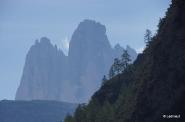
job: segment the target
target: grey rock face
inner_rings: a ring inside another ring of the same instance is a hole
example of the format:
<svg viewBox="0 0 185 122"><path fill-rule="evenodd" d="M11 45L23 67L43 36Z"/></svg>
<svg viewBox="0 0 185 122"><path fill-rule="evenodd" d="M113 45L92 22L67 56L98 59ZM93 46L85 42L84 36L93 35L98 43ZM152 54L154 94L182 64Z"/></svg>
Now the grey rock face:
<svg viewBox="0 0 185 122"><path fill-rule="evenodd" d="M26 60L20 85L17 91L16 95L16 99L19 100L28 100L37 99L54 100L58 100L58 99L60 95L60 89L62 89L58 86L62 86L61 82L64 78L65 73L64 72L66 61L66 56L60 51L50 43L49 38L48 40L46 37L42 37L39 43L37 40L35 43L30 49L26 57Z"/></svg>
<svg viewBox="0 0 185 122"><path fill-rule="evenodd" d="M131 57L132 62L136 60L138 53L137 55L136 51L129 46L127 44L126 49L128 53Z"/></svg>
<svg viewBox="0 0 185 122"><path fill-rule="evenodd" d="M58 50L57 47L54 47L47 38L43 38L39 41L36 42L34 46L32 46L27 56L25 65L20 85L17 91L16 99L20 100L30 100L34 99L49 100L56 100L74 102L87 102L93 93L99 88L101 84L101 80L104 75L108 74L109 69L115 57L119 57L123 52L123 48L119 45L116 45L113 49L109 42L106 34L106 30L105 26L97 22L90 20L85 20L81 22L73 34L70 43L69 48L69 52L68 56L65 56L62 51ZM126 49L134 61L138 54L132 49L128 45Z"/></svg>
<svg viewBox="0 0 185 122"><path fill-rule="evenodd" d="M70 42L69 51L69 63L71 64L69 69L72 76L70 80L72 81L76 81L75 84L77 84L76 94L75 97L80 101L88 100L89 96L100 86L102 77L108 70L109 67L112 62L112 57L111 52L112 50L107 37L106 35L106 31L105 26L100 24L94 21L86 20L82 22L81 22L78 27L73 34Z"/></svg>

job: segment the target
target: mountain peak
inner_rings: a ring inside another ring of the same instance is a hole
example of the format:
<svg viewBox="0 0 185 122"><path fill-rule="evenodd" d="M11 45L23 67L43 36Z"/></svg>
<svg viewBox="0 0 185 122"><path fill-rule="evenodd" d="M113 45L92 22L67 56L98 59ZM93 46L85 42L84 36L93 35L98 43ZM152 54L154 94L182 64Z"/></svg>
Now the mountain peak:
<svg viewBox="0 0 185 122"><path fill-rule="evenodd" d="M78 26L78 29L83 29L81 30L86 29L84 31L87 29L92 29L101 30L103 34L104 32L105 34L106 30L105 26L100 23L101 22L97 22L94 20L86 19L81 22L80 23Z"/></svg>
<svg viewBox="0 0 185 122"><path fill-rule="evenodd" d="M52 45L49 38L45 37L41 37L40 40L38 39L35 40L35 44L32 46L45 45L51 45L52 47Z"/></svg>
<svg viewBox="0 0 185 122"><path fill-rule="evenodd" d="M80 23L74 33L72 37L72 38L75 37L80 37L78 38L82 37L87 36L92 38L93 37L96 35L97 36L105 35L106 33L106 29L104 25L100 24L100 23L93 20L91 20L85 19L84 21L80 22ZM79 35L80 34L82 35Z"/></svg>
<svg viewBox="0 0 185 122"><path fill-rule="evenodd" d="M69 46L69 55L81 55L87 52L84 52L84 50L87 51L94 53L97 51L102 50L101 48L103 47L109 50L111 49L111 47L106 34L106 29L104 25L100 24L100 23L93 20L87 20L87 19L81 22L80 23L75 31L72 36Z"/></svg>
<svg viewBox="0 0 185 122"><path fill-rule="evenodd" d="M50 41L50 39L46 37L42 37L40 40L40 43L45 44L51 44Z"/></svg>
<svg viewBox="0 0 185 122"><path fill-rule="evenodd" d="M39 40L36 40L34 45L31 48L27 55L26 61L20 85L17 91L16 100L33 100L37 99L42 100L62 100L72 102L87 102L92 94L99 88L101 84L101 80L103 75L108 74L108 71L113 62L114 58L119 57L123 51L123 49L119 44L119 49L113 49L110 44L106 34L106 30L105 26L93 20L83 20L78 26L73 35L69 45L69 55L65 56L62 51L63 50L58 49L56 45L54 46L47 37L43 37Z"/></svg>

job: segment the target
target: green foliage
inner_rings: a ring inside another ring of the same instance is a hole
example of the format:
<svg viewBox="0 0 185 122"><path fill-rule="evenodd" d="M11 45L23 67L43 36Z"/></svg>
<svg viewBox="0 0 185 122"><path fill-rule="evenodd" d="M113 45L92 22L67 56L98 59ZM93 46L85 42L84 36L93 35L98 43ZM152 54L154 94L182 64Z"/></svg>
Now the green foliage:
<svg viewBox="0 0 185 122"><path fill-rule="evenodd" d="M112 65L109 71L109 79L113 78L115 76L114 65Z"/></svg>
<svg viewBox="0 0 185 122"><path fill-rule="evenodd" d="M130 56L127 51L128 50L123 50L123 54L121 56L121 62L120 60L121 64L120 62L121 72L122 72L126 69L131 61Z"/></svg>
<svg viewBox="0 0 185 122"><path fill-rule="evenodd" d="M185 46L185 4L185 0L173 0L170 9L169 8L165 19L161 20L159 26L158 34L156 34L155 38L152 38L150 31L146 31L145 40L147 47L143 54L139 54L134 64L129 65L129 56L125 53L121 56L123 57L122 61L118 61L117 59L111 68L112 72L108 74L113 74L110 80L107 80L105 84L93 95L91 100L89 104L84 107L86 112L82 112L81 115L75 114L74 117L76 121L76 115L82 118L75 122L159 122L168 121L161 116L164 114L180 114L182 117L185 116L185 104L184 106L185 100L184 94L185 92L185 62L185 52L184 54ZM119 74L115 74L121 71L115 66L121 66L119 62L124 62L123 68L123 72ZM179 121L185 121L183 117ZM177 119L173 119L172 121L178 121Z"/></svg>
<svg viewBox="0 0 185 122"><path fill-rule="evenodd" d="M86 122L84 121L82 120L86 120L87 116L86 115L86 108L85 104L80 104L77 108L75 112L75 120L78 122Z"/></svg>
<svg viewBox="0 0 185 122"><path fill-rule="evenodd" d="M109 77L110 79L119 74L123 72L128 66L131 61L130 56L126 50L123 50L123 54L121 55L121 59L117 58L114 59L114 62L109 71Z"/></svg>
<svg viewBox="0 0 185 122"><path fill-rule="evenodd" d="M110 79L115 76L119 74L121 72L121 68L120 64L122 63L120 61L117 57L116 59L115 57L114 62L109 71L109 77Z"/></svg>
<svg viewBox="0 0 185 122"><path fill-rule="evenodd" d="M107 100L101 108L97 115L98 115L97 118L97 120L95 121L102 122L113 122L114 120L114 106L112 106Z"/></svg>
<svg viewBox="0 0 185 122"><path fill-rule="evenodd" d="M115 70L114 70L116 75L120 73L121 71L120 63L121 65L121 63L119 59L117 57L116 59L115 57L113 66Z"/></svg>
<svg viewBox="0 0 185 122"><path fill-rule="evenodd" d="M71 115L67 115L64 120L64 122L75 122L73 117Z"/></svg>

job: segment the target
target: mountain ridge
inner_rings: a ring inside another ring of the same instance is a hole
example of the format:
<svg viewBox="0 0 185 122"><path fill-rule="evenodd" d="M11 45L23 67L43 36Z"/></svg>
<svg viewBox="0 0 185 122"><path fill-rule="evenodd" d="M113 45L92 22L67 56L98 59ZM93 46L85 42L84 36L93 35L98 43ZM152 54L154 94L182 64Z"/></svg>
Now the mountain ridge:
<svg viewBox="0 0 185 122"><path fill-rule="evenodd" d="M77 28L74 32L71 39L69 46L69 51L68 56L64 55L63 51L58 49L57 46L53 46L50 41L47 37L43 37L35 42L35 43L30 49L27 55L23 72L20 85L17 91L15 99L18 100L35 100L39 99L50 100L55 100L77 102L83 103L88 101L90 97L101 85L101 80L104 75L108 74L108 71L114 59L122 54L124 47L123 49L120 45L119 49L113 48L110 44L108 38L106 34L106 30L105 26L93 20L84 20L79 24ZM138 54L131 48L127 48L134 61Z"/></svg>
<svg viewBox="0 0 185 122"><path fill-rule="evenodd" d="M52 101L35 100L31 101L17 101L7 100L3 100L1 101L0 102L0 118L1 122L42 122L52 122L63 121L65 116L68 114L73 114L74 111L77 106L77 104L64 102Z"/></svg>
<svg viewBox="0 0 185 122"><path fill-rule="evenodd" d="M151 42L149 44L145 49L142 54L139 54L137 58L133 64L127 67L123 73L116 76L109 80L93 95L89 104L85 105L81 105L77 108L73 117L71 116L66 117L65 122L106 122L155 122L178 121L185 121L185 104L184 106L185 99L184 95L185 91L185 63L185 54L183 53L185 48L185 12L184 14L185 6L185 0L172 0L172 3L169 8L164 18L160 20L158 27L159 27L157 34L153 37Z"/></svg>

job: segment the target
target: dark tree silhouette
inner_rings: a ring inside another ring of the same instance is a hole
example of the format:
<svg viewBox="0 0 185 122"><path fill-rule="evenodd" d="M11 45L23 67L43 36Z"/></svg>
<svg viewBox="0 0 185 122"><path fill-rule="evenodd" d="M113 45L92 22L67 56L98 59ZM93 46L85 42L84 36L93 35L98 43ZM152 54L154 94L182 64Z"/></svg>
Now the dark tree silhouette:
<svg viewBox="0 0 185 122"><path fill-rule="evenodd" d="M110 79L115 76L114 67L113 65L112 65L109 71L109 79Z"/></svg>
<svg viewBox="0 0 185 122"><path fill-rule="evenodd" d="M144 41L146 45L146 47L148 47L150 42L151 42L152 38L152 34L151 30L147 29L144 36Z"/></svg>
<svg viewBox="0 0 185 122"><path fill-rule="evenodd" d="M121 64L120 68L121 66L121 72L123 72L128 66L131 61L130 56L127 51L128 50L123 50L123 53L121 57L121 61L120 66Z"/></svg>
<svg viewBox="0 0 185 122"><path fill-rule="evenodd" d="M107 82L107 78L106 75L104 75L102 81L102 85L103 85Z"/></svg>
<svg viewBox="0 0 185 122"><path fill-rule="evenodd" d="M123 72L127 67L131 61L130 56L127 51L128 50L123 50L123 54L121 55L121 59L117 58L114 59L114 62L109 71L109 77L110 79L115 76Z"/></svg>
<svg viewBox="0 0 185 122"><path fill-rule="evenodd" d="M114 59L114 65L113 63L114 67L114 70L116 75L120 73L121 73L121 66L120 68L121 61L117 58Z"/></svg>

